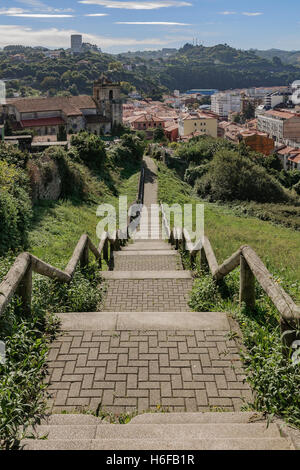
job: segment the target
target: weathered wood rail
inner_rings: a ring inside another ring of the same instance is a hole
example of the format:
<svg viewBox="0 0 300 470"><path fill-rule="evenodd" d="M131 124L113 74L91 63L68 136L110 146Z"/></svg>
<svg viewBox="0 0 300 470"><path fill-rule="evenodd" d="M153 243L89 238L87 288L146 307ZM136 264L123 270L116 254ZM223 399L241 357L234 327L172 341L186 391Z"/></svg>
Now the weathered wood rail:
<svg viewBox="0 0 300 470"><path fill-rule="evenodd" d="M129 226L132 221L135 220L135 228L139 223L140 210L132 216L128 216L128 224L125 237L121 230L118 230L112 234L105 232L102 235L98 248L93 243L87 234L83 234L80 238L64 271L53 266L36 257L28 252L24 252L19 255L5 277L0 284L0 315L2 315L5 309L14 295L17 294L20 298L22 303L22 307L26 313L30 314L31 310L32 286L32 276L33 272L61 282L69 283L72 279L79 262L82 269L89 264L89 252L91 251L99 263L99 269L102 269L102 261L105 260L110 269L113 269L113 252L120 250L121 246L125 245L130 235ZM139 180L136 202L130 207L143 204L145 175L144 165L142 164Z"/></svg>
<svg viewBox="0 0 300 470"><path fill-rule="evenodd" d="M169 241L177 249L181 248L183 251L188 253L192 264L195 264L198 256L200 266L208 267L213 277L216 281L220 281L236 268L240 266L240 290L239 294L240 304L244 303L249 308L253 308L256 302L255 285L255 278L262 288L269 297L279 312L281 319L281 328L284 344L289 347L296 338L296 330L299 329L300 319L300 307L296 305L294 301L274 279L263 262L253 249L247 245L243 245L231 256L220 265L218 263L213 249L209 240L206 236L199 242L195 245L191 241L189 234L186 229L175 228L171 229L162 205L161 203L162 218L166 234Z"/></svg>
<svg viewBox="0 0 300 470"><path fill-rule="evenodd" d="M110 267L113 259L113 252L117 250L126 243L126 239L122 238L119 230L111 235L107 232L104 232L100 241L98 248L94 245L88 235L84 234L81 236L67 265L64 271L53 266L45 262L28 252L24 252L19 255L3 280L0 285L0 316L12 298L16 294L21 298L22 304L22 308L29 314L31 310L32 284L32 274L34 272L60 282L69 283L72 279L79 262L82 268L88 265L89 261L89 252L90 250L98 261L100 270L104 259Z"/></svg>

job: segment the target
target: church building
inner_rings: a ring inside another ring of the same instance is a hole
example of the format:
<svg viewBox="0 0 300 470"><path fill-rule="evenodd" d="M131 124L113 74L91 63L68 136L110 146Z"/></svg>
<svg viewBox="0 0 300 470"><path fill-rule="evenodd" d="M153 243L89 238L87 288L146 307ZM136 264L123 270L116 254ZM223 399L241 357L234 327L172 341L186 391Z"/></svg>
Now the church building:
<svg viewBox="0 0 300 470"><path fill-rule="evenodd" d="M32 129L36 131L37 135L54 135L58 133L59 126L65 126L67 133L76 133L82 130L86 130L98 134L109 134L114 126L122 123L122 101L120 97L121 88L119 83L110 82L103 74L93 85L93 96L85 95L62 97L28 98L21 98L7 99L7 103L2 105L4 119L9 119L14 131Z"/></svg>

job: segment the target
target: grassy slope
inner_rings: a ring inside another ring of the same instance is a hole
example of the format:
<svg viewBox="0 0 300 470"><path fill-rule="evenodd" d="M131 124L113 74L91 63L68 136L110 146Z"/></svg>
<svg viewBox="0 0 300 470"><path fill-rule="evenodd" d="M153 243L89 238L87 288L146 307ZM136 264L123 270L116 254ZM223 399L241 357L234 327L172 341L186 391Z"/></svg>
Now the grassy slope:
<svg viewBox="0 0 300 470"><path fill-rule="evenodd" d="M47 202L41 203L35 207L33 226L29 236L29 251L45 261L61 268L65 267L80 237L84 233L88 233L93 241L97 244L96 227L99 220L96 216L97 205L106 202L117 206L118 202L118 195L127 195L129 204L135 200L138 186L139 168L125 165L122 169L110 169L110 176L109 181L107 178L100 180L98 190L102 195L96 203L91 204L69 200L54 202Z"/></svg>
<svg viewBox="0 0 300 470"><path fill-rule="evenodd" d="M252 246L269 268L271 272L285 278L286 282L300 279L300 232L290 229L274 225L270 223L253 218L239 217L235 215L232 209L219 206L215 204L205 203L205 232L211 242L216 254L219 263L232 254L243 244L248 244ZM201 202L193 193L189 185L182 182L172 170L167 169L164 165L160 164L159 179L159 199L168 204L179 203L191 203L195 204Z"/></svg>

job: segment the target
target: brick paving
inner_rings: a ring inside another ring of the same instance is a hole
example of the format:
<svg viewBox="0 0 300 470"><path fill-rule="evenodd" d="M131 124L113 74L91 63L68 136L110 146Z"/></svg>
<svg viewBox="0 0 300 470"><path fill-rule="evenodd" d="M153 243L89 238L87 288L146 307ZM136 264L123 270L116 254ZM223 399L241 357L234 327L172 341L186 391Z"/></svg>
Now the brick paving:
<svg viewBox="0 0 300 470"><path fill-rule="evenodd" d="M107 281L107 292L104 303L103 311L126 312L136 311L134 312L157 311L163 312L188 311L189 309L187 303L193 282L193 279L149 279L145 280L117 280Z"/></svg>
<svg viewBox="0 0 300 470"><path fill-rule="evenodd" d="M217 408L233 411L240 409L244 399L250 399L251 393L248 386L244 384L244 375L234 341L226 340L224 331L114 331L70 331L53 343L49 358L51 389L53 393L53 411L72 410L85 408L96 409L99 404L108 411L118 413L126 411L155 409L158 405L171 411L207 411Z"/></svg>
<svg viewBox="0 0 300 470"><path fill-rule="evenodd" d="M182 264L179 256L165 256L161 255L149 256L120 256L116 255L114 262L114 270L125 271L145 271L143 270L152 271L167 271L178 270L182 269Z"/></svg>
<svg viewBox="0 0 300 470"><path fill-rule="evenodd" d="M117 413L136 410L143 411L155 408L159 405L172 411L207 411L217 408L229 410L240 410L243 400L250 401L251 393L248 385L244 384L244 375L236 343L227 339L227 331L82 331L78 331L67 331L53 343L48 357L50 374L49 379L51 396L50 404L54 412L97 408L99 404L104 409ZM192 279L146 279L142 280L107 280L107 291L102 311L109 312L138 312L175 312L182 312L183 317L189 310L187 303L192 285ZM179 256L147 255L143 252L143 256L115 256L115 269L121 271L174 271L182 268ZM154 162L146 157L145 206L157 202L156 168Z"/></svg>

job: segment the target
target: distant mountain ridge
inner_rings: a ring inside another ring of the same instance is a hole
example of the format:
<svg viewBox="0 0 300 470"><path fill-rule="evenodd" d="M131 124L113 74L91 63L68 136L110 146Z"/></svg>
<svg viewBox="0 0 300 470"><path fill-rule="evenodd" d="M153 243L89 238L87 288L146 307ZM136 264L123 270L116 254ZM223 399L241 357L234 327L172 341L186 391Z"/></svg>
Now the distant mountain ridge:
<svg viewBox="0 0 300 470"><path fill-rule="evenodd" d="M268 59L271 60L275 57L278 57L282 62L282 63L290 65L296 65L300 66L300 51L295 50L291 51L287 51L273 48L274 49L264 50L251 49L255 54L262 58Z"/></svg>

